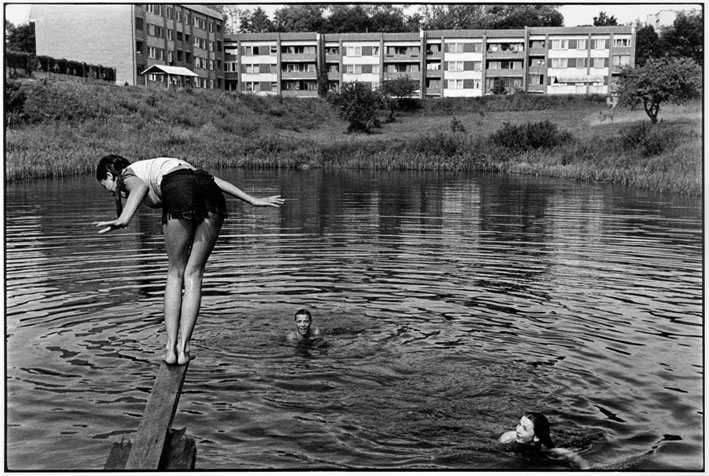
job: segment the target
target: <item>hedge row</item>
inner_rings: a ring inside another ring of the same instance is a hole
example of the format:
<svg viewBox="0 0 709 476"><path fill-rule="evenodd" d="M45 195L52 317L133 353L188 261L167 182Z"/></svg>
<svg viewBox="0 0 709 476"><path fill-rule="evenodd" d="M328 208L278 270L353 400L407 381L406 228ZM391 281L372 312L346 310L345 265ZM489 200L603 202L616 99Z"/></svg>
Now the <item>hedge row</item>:
<svg viewBox="0 0 709 476"><path fill-rule="evenodd" d="M57 59L47 56L36 56L25 52L7 51L5 57L6 63L6 67L16 69L22 69L30 77L34 71L41 71L51 73L68 75L86 78L91 78L113 82L115 82L116 74L115 68L110 68L99 65L94 65L66 59Z"/></svg>

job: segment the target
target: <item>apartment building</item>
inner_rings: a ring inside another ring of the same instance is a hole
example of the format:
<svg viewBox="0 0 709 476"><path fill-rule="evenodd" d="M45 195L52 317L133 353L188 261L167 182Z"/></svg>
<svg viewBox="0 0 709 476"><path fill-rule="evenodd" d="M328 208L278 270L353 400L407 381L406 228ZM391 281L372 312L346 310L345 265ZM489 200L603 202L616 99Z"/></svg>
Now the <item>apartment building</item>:
<svg viewBox="0 0 709 476"><path fill-rule="evenodd" d="M116 68L116 83L154 87L167 87L175 85L214 89L224 89L224 18L220 12L201 5L186 4L33 4L29 16L35 23L37 54L107 66Z"/></svg>
<svg viewBox="0 0 709 476"><path fill-rule="evenodd" d="M535 27L512 30L456 30L422 31L418 33L370 33L348 34L287 33L239 34L225 36L227 89L262 94L278 94L286 96L311 97L317 94L318 84L326 79L328 89L335 90L345 82L360 81L377 88L385 81L407 76L419 84L418 97L479 97L503 88L508 93L523 92L541 94L591 94L612 95L617 74L623 66L634 65L635 49L635 28L626 26L603 27Z"/></svg>

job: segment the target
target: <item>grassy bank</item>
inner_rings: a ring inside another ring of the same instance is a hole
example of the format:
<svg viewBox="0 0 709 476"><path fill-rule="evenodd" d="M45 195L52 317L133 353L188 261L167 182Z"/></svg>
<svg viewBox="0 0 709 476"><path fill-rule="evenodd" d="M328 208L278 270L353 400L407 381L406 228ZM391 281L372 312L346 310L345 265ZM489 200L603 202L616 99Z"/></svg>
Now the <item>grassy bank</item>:
<svg viewBox="0 0 709 476"><path fill-rule="evenodd" d="M421 109L401 115L368 135L345 135L346 126L324 100L316 99L289 99L200 90L149 91L143 88L57 83L24 80L6 89L6 180L36 177L70 175L92 172L99 157L114 152L133 160L159 156L178 156L210 169L228 166L304 168L333 167L404 169L483 170L544 175L621 184L653 190L695 195L702 192L702 111L700 103L684 106L666 106L661 113L662 123L652 127L643 111L609 110L600 98L545 97L524 95L470 99L425 100Z"/></svg>

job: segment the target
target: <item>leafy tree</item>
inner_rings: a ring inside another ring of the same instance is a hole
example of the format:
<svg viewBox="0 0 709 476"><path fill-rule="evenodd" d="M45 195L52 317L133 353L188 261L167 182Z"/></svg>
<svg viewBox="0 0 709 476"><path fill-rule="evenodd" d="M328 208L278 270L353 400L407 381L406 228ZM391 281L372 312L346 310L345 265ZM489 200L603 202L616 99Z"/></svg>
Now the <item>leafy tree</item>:
<svg viewBox="0 0 709 476"><path fill-rule="evenodd" d="M662 34L661 39L663 47L668 54L674 56L681 56L690 58L702 66L703 62L703 14L699 13L692 13L688 14L680 13L676 18L672 26L666 29Z"/></svg>
<svg viewBox="0 0 709 476"><path fill-rule="evenodd" d="M341 118L349 122L347 132L370 132L372 127L378 127L377 111L381 108L382 102L382 98L380 94L365 83L356 81L344 83L339 92L332 93L328 96L328 100L332 106L337 110Z"/></svg>
<svg viewBox="0 0 709 476"><path fill-rule="evenodd" d="M650 25L642 27L638 26L636 33L636 58L635 63L638 67L644 65L649 58L656 58L662 56L662 48L659 36L655 31L653 26Z"/></svg>
<svg viewBox="0 0 709 476"><path fill-rule="evenodd" d="M36 49L35 28L34 23L29 22L18 26L13 25L10 21L5 20L5 44L7 49L13 51L24 52L32 54L36 54Z"/></svg>
<svg viewBox="0 0 709 476"><path fill-rule="evenodd" d="M604 11L601 11L598 17L593 17L593 26L617 26L617 19L613 16L608 17Z"/></svg>
<svg viewBox="0 0 709 476"><path fill-rule="evenodd" d="M386 98L390 108L390 114L388 120L393 122L394 118L395 110L402 108L403 101L412 96L416 90L420 87L419 83L411 79L407 76L403 76L392 80L385 81L382 86L381 91L385 98Z"/></svg>
<svg viewBox="0 0 709 476"><path fill-rule="evenodd" d="M504 80L501 78L495 78L493 82L493 86L491 90L492 94L495 95L503 95L507 94L507 92Z"/></svg>
<svg viewBox="0 0 709 476"><path fill-rule="evenodd" d="M248 9L240 12L240 33L261 33L274 31L274 27L273 24L263 9L258 6L253 12Z"/></svg>
<svg viewBox="0 0 709 476"><path fill-rule="evenodd" d="M370 31L374 31L372 22L364 7L360 5L342 5L338 4L331 7L331 13L328 19L328 31L335 33L362 33Z"/></svg>
<svg viewBox="0 0 709 476"><path fill-rule="evenodd" d="M530 27L551 26L555 27L559 26L563 26L563 16L554 5L534 4L509 4L505 5L500 5L488 6L482 23L478 28L493 29L522 29L526 26Z"/></svg>
<svg viewBox="0 0 709 476"><path fill-rule="evenodd" d="M419 7L419 13L422 23L422 28L430 30L457 29L475 29L479 27L484 11L483 5L479 4L431 4Z"/></svg>
<svg viewBox="0 0 709 476"><path fill-rule="evenodd" d="M418 31L418 29L414 30L410 30L405 16L402 9L388 5L372 5L368 10L372 26L370 31L381 32L395 32Z"/></svg>
<svg viewBox="0 0 709 476"><path fill-rule="evenodd" d="M437 5L420 6L419 11L423 28L428 29L516 29L528 26L563 26L563 17L555 5L535 4L498 4L494 5L476 4L467 4Z"/></svg>
<svg viewBox="0 0 709 476"><path fill-rule="evenodd" d="M274 20L275 30L281 32L324 32L327 22L323 15L326 9L324 5L305 4L301 5L293 4L275 11Z"/></svg>
<svg viewBox="0 0 709 476"><path fill-rule="evenodd" d="M650 58L643 66L635 68L626 68L621 71L618 87L619 99L619 104L626 106L634 107L641 102L653 125L657 123L661 104L669 102L681 104L700 97L702 88L702 68L692 59L666 56L658 59Z"/></svg>

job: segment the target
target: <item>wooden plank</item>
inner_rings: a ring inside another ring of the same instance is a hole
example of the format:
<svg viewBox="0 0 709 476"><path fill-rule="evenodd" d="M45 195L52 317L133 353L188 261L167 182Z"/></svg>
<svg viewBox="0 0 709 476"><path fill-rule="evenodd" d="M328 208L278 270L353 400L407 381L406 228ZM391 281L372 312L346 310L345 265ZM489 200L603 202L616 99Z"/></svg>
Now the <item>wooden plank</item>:
<svg viewBox="0 0 709 476"><path fill-rule="evenodd" d="M195 468L196 454L196 445L195 440L185 435L186 428L179 430L170 430L165 452L163 454L159 467L160 470L192 470Z"/></svg>
<svg viewBox="0 0 709 476"><path fill-rule="evenodd" d="M154 470L158 469L165 444L178 404L182 387L189 364L181 365L168 365L162 362L159 369L153 389L137 431L125 468L130 469Z"/></svg>
<svg viewBox="0 0 709 476"><path fill-rule="evenodd" d="M158 469L163 470L194 470L196 459L196 444L194 439L185 435L186 428L178 430L171 429L168 436L165 450L163 453ZM122 439L121 442L114 443L104 469L109 471L114 470L125 470L127 461L132 447L132 441Z"/></svg>

